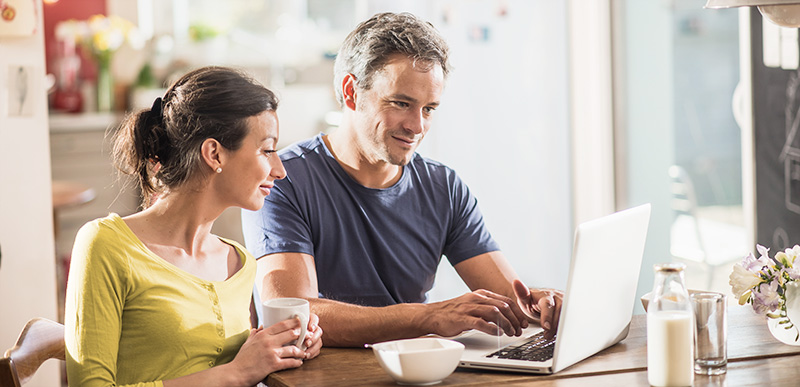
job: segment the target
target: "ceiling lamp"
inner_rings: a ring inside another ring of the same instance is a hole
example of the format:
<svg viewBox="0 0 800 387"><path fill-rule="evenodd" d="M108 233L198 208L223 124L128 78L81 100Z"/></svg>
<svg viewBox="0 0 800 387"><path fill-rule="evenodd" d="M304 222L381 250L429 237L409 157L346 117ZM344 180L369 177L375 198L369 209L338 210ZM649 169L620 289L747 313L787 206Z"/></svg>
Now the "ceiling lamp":
<svg viewBox="0 0 800 387"><path fill-rule="evenodd" d="M762 15L775 24L783 27L792 28L796 28L800 27L800 0L708 0L704 8L726 8L750 6L757 6Z"/></svg>

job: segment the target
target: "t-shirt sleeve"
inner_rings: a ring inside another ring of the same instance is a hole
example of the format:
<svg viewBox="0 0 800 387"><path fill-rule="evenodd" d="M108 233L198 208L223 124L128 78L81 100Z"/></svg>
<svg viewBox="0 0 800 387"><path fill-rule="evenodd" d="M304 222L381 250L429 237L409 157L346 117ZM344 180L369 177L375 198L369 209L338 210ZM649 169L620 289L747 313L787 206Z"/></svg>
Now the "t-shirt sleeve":
<svg viewBox="0 0 800 387"><path fill-rule="evenodd" d="M121 328L122 312L125 300L125 273L128 268L126 260L117 253L113 247L118 244L111 231L95 221L87 224L77 234L73 250L66 297L65 314L65 335L67 372L70 385L81 386L107 386L116 385L117 361ZM158 387L163 385L161 381L130 385L144 387Z"/></svg>
<svg viewBox="0 0 800 387"><path fill-rule="evenodd" d="M451 202L453 207L452 216L443 253L453 265L481 254L499 250L499 246L493 238L484 222L483 216L479 208L477 198L473 196L467 185L451 170L448 179L451 195Z"/></svg>
<svg viewBox="0 0 800 387"><path fill-rule="evenodd" d="M302 205L301 200L295 192L290 176L285 179L277 181L271 192L265 199L263 207L257 211L242 210L242 226L246 247L257 259L268 254L288 252L296 252L314 255L314 251L310 226L307 219L307 214L304 214L302 208L309 208Z"/></svg>

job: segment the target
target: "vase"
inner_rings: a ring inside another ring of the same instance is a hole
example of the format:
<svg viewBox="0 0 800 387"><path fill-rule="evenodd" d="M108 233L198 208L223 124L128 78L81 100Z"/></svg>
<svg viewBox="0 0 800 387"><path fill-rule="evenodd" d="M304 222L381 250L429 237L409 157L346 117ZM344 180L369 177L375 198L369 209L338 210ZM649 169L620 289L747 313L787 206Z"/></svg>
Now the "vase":
<svg viewBox="0 0 800 387"><path fill-rule="evenodd" d="M109 112L113 110L114 106L114 88L113 79L111 73L111 55L108 53L102 53L97 56L97 110L100 112Z"/></svg>
<svg viewBox="0 0 800 387"><path fill-rule="evenodd" d="M794 325L787 329L788 324L781 324L781 320L787 320L783 317L779 318L768 318L767 323L771 334L779 341L785 344L796 346L800 346L800 284L796 281L786 283L784 295L785 299L786 315Z"/></svg>
<svg viewBox="0 0 800 387"><path fill-rule="evenodd" d="M80 113L83 109L83 96L80 91L78 81L78 74L80 67L80 57L74 52L74 43L72 46L66 45L64 47L65 54L57 59L56 63L57 75L57 86L53 94L51 102L54 111L68 113Z"/></svg>

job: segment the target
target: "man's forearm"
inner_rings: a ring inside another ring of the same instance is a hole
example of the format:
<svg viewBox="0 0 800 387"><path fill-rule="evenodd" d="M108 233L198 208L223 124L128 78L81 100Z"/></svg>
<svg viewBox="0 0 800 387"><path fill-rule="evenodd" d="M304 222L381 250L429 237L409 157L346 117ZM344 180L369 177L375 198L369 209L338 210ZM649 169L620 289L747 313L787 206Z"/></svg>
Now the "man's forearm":
<svg viewBox="0 0 800 387"><path fill-rule="evenodd" d="M381 307L366 307L325 299L310 298L311 311L320 317L320 325L323 331L323 342L325 346L342 347L359 347L365 344L397 339L417 337L429 333L430 329L426 328L427 322L425 310L427 306L423 304L410 303Z"/></svg>

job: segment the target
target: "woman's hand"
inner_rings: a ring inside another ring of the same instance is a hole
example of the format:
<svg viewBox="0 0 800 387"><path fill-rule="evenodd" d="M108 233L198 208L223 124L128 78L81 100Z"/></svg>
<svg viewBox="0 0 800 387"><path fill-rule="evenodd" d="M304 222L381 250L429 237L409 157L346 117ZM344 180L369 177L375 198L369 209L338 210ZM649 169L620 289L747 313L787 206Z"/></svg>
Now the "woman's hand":
<svg viewBox="0 0 800 387"><path fill-rule="evenodd" d="M315 313L310 313L306 336L304 342L306 348L305 355L305 359L311 359L319 355L322 345L322 328L318 325L319 321L319 318Z"/></svg>
<svg viewBox="0 0 800 387"><path fill-rule="evenodd" d="M270 373L284 369L298 367L302 364L307 352L301 350L293 344L297 341L300 335L300 323L298 319L290 319L275 324L267 328L251 329L249 336L230 365L234 367L235 371L241 378L244 385L255 385L266 377ZM316 353L319 354L319 347L316 347Z"/></svg>

